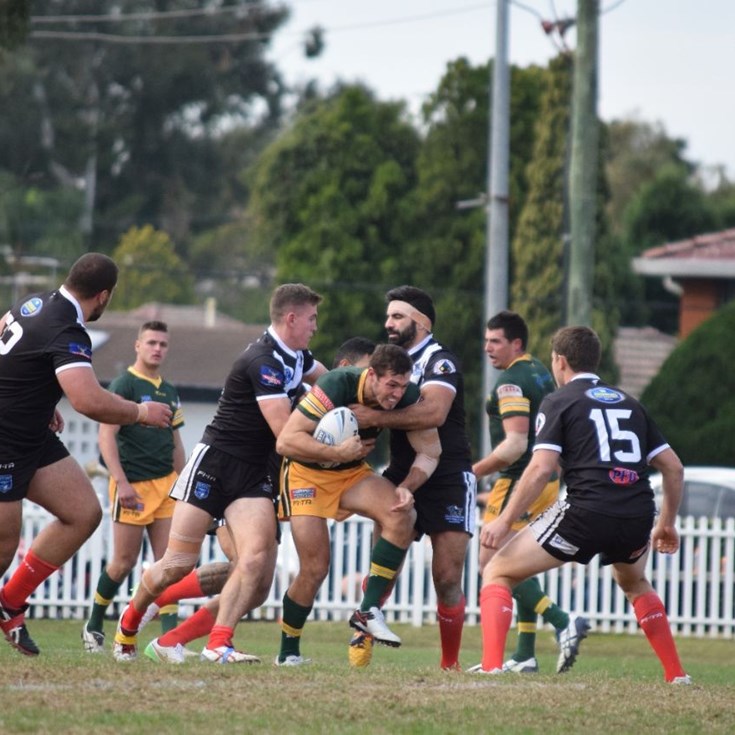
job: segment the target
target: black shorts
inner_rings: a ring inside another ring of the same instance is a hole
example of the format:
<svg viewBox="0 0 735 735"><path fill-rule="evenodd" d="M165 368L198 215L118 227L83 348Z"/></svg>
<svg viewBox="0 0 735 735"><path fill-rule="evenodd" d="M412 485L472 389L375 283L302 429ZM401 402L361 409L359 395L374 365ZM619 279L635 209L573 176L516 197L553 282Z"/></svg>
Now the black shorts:
<svg viewBox="0 0 735 735"><path fill-rule="evenodd" d="M205 511L216 519L224 518L226 507L239 498L266 498L272 502L276 508L277 498L273 485L270 480L265 462L259 465L250 464L204 443L198 443L170 493L172 498L186 502Z"/></svg>
<svg viewBox="0 0 735 735"><path fill-rule="evenodd" d="M0 502L8 502L20 500L27 496L30 483L37 470L59 461L69 456L69 452L56 434L49 429L41 446L24 454L18 458L0 458Z"/></svg>
<svg viewBox="0 0 735 735"><path fill-rule="evenodd" d="M416 526L418 537L446 531L455 531L466 532L470 537L474 534L476 523L476 476L470 471L463 472L459 471L452 475L444 476L436 480L432 479L417 490L415 496L415 508L417 515ZM405 477L394 477L386 471L383 475L396 485Z"/></svg>
<svg viewBox="0 0 735 735"><path fill-rule="evenodd" d="M600 554L600 564L605 565L617 563L635 563L648 549L654 519L653 514L629 518L614 517L580 508L560 499L529 525L539 544L550 554L561 561L574 561L586 565L595 555Z"/></svg>

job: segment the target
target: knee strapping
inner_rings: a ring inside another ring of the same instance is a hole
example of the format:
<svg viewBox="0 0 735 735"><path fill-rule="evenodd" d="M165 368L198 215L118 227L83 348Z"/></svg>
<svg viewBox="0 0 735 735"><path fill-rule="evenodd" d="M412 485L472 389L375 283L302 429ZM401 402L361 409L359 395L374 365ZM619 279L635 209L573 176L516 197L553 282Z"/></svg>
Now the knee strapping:
<svg viewBox="0 0 735 735"><path fill-rule="evenodd" d="M163 557L149 570L150 580L150 587L158 589L162 586L168 586L169 582L169 572L174 569L178 570L182 570L187 573L194 568L199 557L198 553L178 551L174 551L167 549ZM150 588L146 584L146 588L150 593Z"/></svg>

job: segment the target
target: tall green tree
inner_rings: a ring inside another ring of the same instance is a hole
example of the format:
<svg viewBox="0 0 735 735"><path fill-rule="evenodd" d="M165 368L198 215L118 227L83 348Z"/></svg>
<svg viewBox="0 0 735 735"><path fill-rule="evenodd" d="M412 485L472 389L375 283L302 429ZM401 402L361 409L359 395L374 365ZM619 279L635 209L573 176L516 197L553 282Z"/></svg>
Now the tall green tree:
<svg viewBox="0 0 735 735"><path fill-rule="evenodd" d="M550 62L536 130L533 157L528 169L529 189L511 246L512 262L511 300L514 309L523 315L530 327L529 350L548 363L550 337L566 320L564 297L569 229L567 199L570 112L573 64L570 56L562 53ZM592 323L603 343L603 358L601 370L608 378L616 378L612 348L612 342L618 321L618 311L614 295L621 282L615 278L618 268L611 269L604 201L607 191L603 169L598 174L598 198L596 233ZM606 145L604 135L600 146Z"/></svg>
<svg viewBox="0 0 735 735"><path fill-rule="evenodd" d="M149 302L180 304L192 303L193 295L193 281L186 265L176 252L170 237L164 232L156 230L149 224L141 228L134 227L124 234L111 255L120 268L119 278L115 293L115 308L122 310L130 310Z"/></svg>
<svg viewBox="0 0 735 735"><path fill-rule="evenodd" d="M461 58L449 64L435 91L423 106L423 125L426 131L417 162L418 180L413 199L414 224L411 236L403 249L403 280L424 288L433 295L437 308L436 336L455 351L461 359L465 376L469 426L474 440L483 426L481 388L483 366L482 339L484 320L484 266L486 254L486 218L484 206L458 210L458 202L475 199L487 190L491 63L475 66ZM534 122L538 114L544 71L537 67L511 69L510 192L510 229L514 229L527 189L526 169L533 149Z"/></svg>
<svg viewBox="0 0 735 735"><path fill-rule="evenodd" d="M153 221L179 239L194 231L222 223L230 214L219 199L232 163L219 155L218 143L223 126L273 127L280 118L283 87L277 70L263 58L267 41L289 14L283 6L235 0L213 6L205 0L138 0L120 7L112 0L70 0L64 4L64 13L75 18L65 23L35 23L26 44L9 57L0 72L0 167L12 172L22 185L80 190L85 194L81 229L87 240L104 250L131 224ZM157 37L241 34L243 39L214 43L157 43ZM53 0L38 0L33 7L34 17L58 14L58 4ZM198 10L213 12L174 14L167 11ZM98 15L103 19L92 22L80 16ZM116 42L106 42L104 35L112 35Z"/></svg>
<svg viewBox="0 0 735 735"><path fill-rule="evenodd" d="M345 338L359 334L380 338L384 319L383 291L394 284L402 270L403 246L409 234L410 212L406 199L415 184L415 160L419 146L418 134L406 118L403 104L379 102L365 87L350 85L338 89L326 99L316 100L302 109L289 129L267 149L252 171L252 195L249 212L254 222L254 237L260 249L271 249L276 253L277 281L304 281L327 297L320 309L320 323L326 328L316 336L311 346L321 355L329 355Z"/></svg>

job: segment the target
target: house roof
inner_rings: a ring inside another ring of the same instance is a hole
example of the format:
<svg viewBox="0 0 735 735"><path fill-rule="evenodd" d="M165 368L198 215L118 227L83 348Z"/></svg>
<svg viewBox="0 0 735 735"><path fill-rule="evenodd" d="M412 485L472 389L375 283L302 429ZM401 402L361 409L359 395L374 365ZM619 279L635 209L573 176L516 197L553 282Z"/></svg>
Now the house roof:
<svg viewBox="0 0 735 735"><path fill-rule="evenodd" d="M99 321L87 326L93 345L93 362L98 379L106 385L135 361L134 344L139 327L143 322L156 319L167 323L170 337L170 348L163 370L164 377L178 388L182 397L211 399L213 394L219 394L233 361L249 343L257 339L268 326L246 324L216 312L212 304L201 306L181 306L151 303L129 312L106 311Z"/></svg>
<svg viewBox="0 0 735 735"><path fill-rule="evenodd" d="M633 259L633 270L639 274L653 276L723 278L735 278L735 228L718 232L699 235L692 238L664 244L644 251L640 257Z"/></svg>

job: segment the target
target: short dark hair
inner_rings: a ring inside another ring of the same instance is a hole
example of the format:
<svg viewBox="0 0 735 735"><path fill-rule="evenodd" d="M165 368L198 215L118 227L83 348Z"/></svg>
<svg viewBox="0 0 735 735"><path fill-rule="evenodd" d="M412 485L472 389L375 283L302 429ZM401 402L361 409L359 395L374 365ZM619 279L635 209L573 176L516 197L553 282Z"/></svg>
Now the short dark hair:
<svg viewBox="0 0 735 735"><path fill-rule="evenodd" d="M387 292L385 297L387 302L394 301L404 301L429 318L433 326L436 322L436 313L432 298L428 293L419 288L408 285L404 285L392 289Z"/></svg>
<svg viewBox="0 0 735 735"><path fill-rule="evenodd" d="M595 372L599 366L601 355L601 344L598 336L591 328L584 326L570 326L559 329L553 336L551 341L552 351L556 354L565 357L569 365L574 372Z"/></svg>
<svg viewBox="0 0 735 735"><path fill-rule="evenodd" d="M505 338L511 341L520 338L522 347L525 351L528 341L528 328L526 322L518 313L508 310L503 310L492 317L487 321L487 330L503 330Z"/></svg>
<svg viewBox="0 0 735 735"><path fill-rule="evenodd" d="M407 351L398 345L390 344L379 344L375 348L371 356L369 365L380 378L389 373L400 375L412 372L413 368L413 362Z"/></svg>
<svg viewBox="0 0 735 735"><path fill-rule="evenodd" d="M351 364L353 364L365 355L372 355L377 343L364 337L356 336L345 341L337 350L335 354L332 367L336 368L342 360L346 360Z"/></svg>
<svg viewBox="0 0 735 735"><path fill-rule="evenodd" d="M102 253L90 252L80 257L71 267L64 283L65 287L81 299L89 299L106 290L112 292L117 283L118 277L118 267L112 259Z"/></svg>
<svg viewBox="0 0 735 735"><path fill-rule="evenodd" d="M321 302L323 297L304 284L296 283L282 284L274 290L270 302L270 318L273 323L280 322L292 307L298 307L306 305L317 305Z"/></svg>
<svg viewBox="0 0 735 735"><path fill-rule="evenodd" d="M168 333L168 328L167 323L157 320L150 320L142 324L139 330L138 334L139 338L145 331L155 331Z"/></svg>

